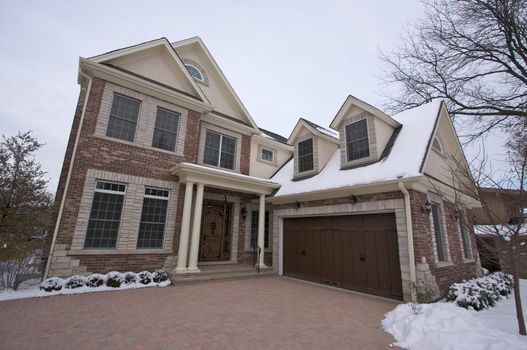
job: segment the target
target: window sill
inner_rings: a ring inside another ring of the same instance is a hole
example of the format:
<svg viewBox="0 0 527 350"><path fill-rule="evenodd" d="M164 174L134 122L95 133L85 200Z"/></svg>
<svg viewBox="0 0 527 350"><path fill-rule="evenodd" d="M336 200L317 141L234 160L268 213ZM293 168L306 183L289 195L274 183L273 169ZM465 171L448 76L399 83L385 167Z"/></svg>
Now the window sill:
<svg viewBox="0 0 527 350"><path fill-rule="evenodd" d="M451 261L444 261L440 262L436 262L436 266L437 268L441 268L453 266L453 262Z"/></svg>
<svg viewBox="0 0 527 350"><path fill-rule="evenodd" d="M172 151L146 145L140 144L136 142L133 142L111 137L104 135L94 135L95 137L106 140L120 143L148 150L154 151L171 155L176 156L184 157L183 153L176 150L177 151Z"/></svg>
<svg viewBox="0 0 527 350"><path fill-rule="evenodd" d="M278 166L277 162L273 161L269 161L258 158L256 158L256 161L269 165L276 167Z"/></svg>
<svg viewBox="0 0 527 350"><path fill-rule="evenodd" d="M473 263L477 261L473 258L469 258L467 259L463 259L463 261L465 264L469 263Z"/></svg>
<svg viewBox="0 0 527 350"><path fill-rule="evenodd" d="M225 168L218 166L213 165L202 162L198 162L198 166L199 165L207 167L214 169L240 174L241 174L241 171L238 169L237 168L233 169Z"/></svg>
<svg viewBox="0 0 527 350"><path fill-rule="evenodd" d="M67 255L128 255L135 254L133 255L142 254L164 254L171 253L171 250L167 249L129 249L125 250L109 249L82 249L80 250L72 250L68 251Z"/></svg>

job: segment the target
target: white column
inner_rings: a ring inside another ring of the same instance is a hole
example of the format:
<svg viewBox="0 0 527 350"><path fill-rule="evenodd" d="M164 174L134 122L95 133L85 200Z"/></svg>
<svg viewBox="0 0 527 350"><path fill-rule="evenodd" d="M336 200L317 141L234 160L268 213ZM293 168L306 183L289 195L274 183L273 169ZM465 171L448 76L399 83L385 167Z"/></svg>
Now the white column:
<svg viewBox="0 0 527 350"><path fill-rule="evenodd" d="M197 188L194 211L194 215L192 229L192 234L190 250L189 264L188 268L188 272L198 272L200 271L197 266L198 256L199 250L199 246L201 227L201 221L203 201L204 183L198 183Z"/></svg>
<svg viewBox="0 0 527 350"><path fill-rule="evenodd" d="M187 272L187 257L188 249L189 233L191 212L192 204L193 188L194 182L187 182L186 184L181 226L177 262L177 266L175 270L176 273L183 273Z"/></svg>
<svg viewBox="0 0 527 350"><path fill-rule="evenodd" d="M264 235L265 231L265 194L260 194L259 203L259 211L258 234L258 247L261 248L261 251L259 259L259 267L262 268L268 267L264 263L265 243L265 239Z"/></svg>

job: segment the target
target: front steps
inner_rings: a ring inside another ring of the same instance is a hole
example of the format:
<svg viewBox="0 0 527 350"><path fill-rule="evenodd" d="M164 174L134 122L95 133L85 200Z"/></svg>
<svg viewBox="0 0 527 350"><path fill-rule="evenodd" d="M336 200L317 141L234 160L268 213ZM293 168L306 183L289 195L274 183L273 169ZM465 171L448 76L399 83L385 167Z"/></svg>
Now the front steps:
<svg viewBox="0 0 527 350"><path fill-rule="evenodd" d="M170 279L174 285L176 285L205 282L210 281L217 281L241 279L254 278L273 275L276 274L270 267L264 269L260 269L260 274L252 265L240 264L225 264L221 265L213 265L199 266L201 272L178 274L174 272L169 272Z"/></svg>

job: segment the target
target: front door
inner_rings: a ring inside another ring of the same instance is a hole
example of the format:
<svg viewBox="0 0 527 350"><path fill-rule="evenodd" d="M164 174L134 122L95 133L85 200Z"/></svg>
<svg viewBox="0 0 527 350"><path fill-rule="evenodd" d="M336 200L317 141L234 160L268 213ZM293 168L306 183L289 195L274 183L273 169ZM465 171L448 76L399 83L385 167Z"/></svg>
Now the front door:
<svg viewBox="0 0 527 350"><path fill-rule="evenodd" d="M230 230L232 208L232 204L225 201L204 200L202 225L200 241L200 261L219 261L230 260L230 247L231 243Z"/></svg>

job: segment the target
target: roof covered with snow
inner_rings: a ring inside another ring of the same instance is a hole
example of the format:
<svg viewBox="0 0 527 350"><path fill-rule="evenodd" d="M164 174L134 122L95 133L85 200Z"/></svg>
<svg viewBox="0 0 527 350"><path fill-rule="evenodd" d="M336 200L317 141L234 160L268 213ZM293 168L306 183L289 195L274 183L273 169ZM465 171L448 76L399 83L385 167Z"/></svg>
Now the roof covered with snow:
<svg viewBox="0 0 527 350"><path fill-rule="evenodd" d="M259 127L260 131L262 132L262 136L276 141L284 144L288 144L287 142L287 138L283 136L276 133L270 131L266 129Z"/></svg>
<svg viewBox="0 0 527 350"><path fill-rule="evenodd" d="M315 123L304 118L300 118L308 124L319 132L328 136L335 138L339 138L339 136L336 132L323 127Z"/></svg>
<svg viewBox="0 0 527 350"><path fill-rule="evenodd" d="M315 176L299 181L293 181L294 173L294 163L292 159L287 163L273 176L272 180L281 184L281 188L276 192L275 197L348 187L411 177L421 175L421 166L426 155L428 144L434 129L441 105L441 101L432 101L432 102L407 110L391 117L402 125L399 134L393 143L391 150L384 158L377 162L369 165L345 170L341 169L340 149L337 149L324 168Z"/></svg>

